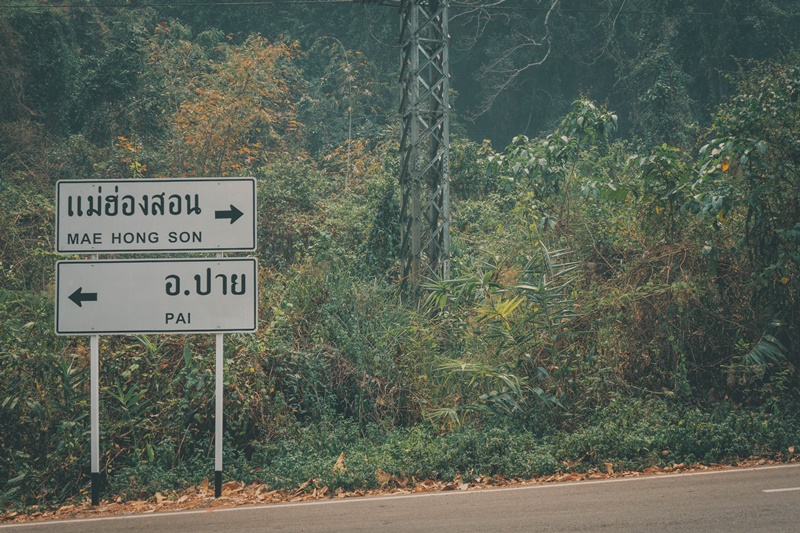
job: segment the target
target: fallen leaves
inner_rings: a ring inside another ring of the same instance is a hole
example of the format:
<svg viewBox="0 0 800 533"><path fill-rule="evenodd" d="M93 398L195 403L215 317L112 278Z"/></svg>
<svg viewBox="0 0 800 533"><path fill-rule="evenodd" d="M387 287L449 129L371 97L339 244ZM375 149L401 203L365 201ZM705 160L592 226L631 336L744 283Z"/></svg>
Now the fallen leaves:
<svg viewBox="0 0 800 533"><path fill-rule="evenodd" d="M646 475L663 475L756 466L771 463L800 462L798 457L781 458L780 462L754 456L735 465L689 465L679 463L662 467L652 466L639 471L615 471L613 463L603 463L603 469L591 468L584 472L564 471L549 476L530 479L512 479L499 475L474 477L468 482L458 476L451 481L440 481L431 479L419 480L400 475L393 475L379 468L375 469L375 479L380 485L379 489L347 491L340 487L332 490L315 479L309 479L290 490L271 490L267 484L258 482L248 484L236 481L229 481L224 484L222 497L215 499L208 479L204 479L198 486L191 486L181 492L167 491L156 492L149 500L125 502L119 497L93 508L88 501L78 504L68 504L54 510L29 513L10 512L0 516L0 523L8 523L59 519L96 517L135 513L139 514L196 509L212 509L253 504L286 503L371 496L386 496L415 493L478 490L509 486L516 486L641 476ZM334 466L334 471L345 471L343 452ZM788 451L792 456L795 450L792 446Z"/></svg>
<svg viewBox="0 0 800 533"><path fill-rule="evenodd" d="M391 481L393 477L379 468L376 471L376 478L378 482L383 487L387 485Z"/></svg>

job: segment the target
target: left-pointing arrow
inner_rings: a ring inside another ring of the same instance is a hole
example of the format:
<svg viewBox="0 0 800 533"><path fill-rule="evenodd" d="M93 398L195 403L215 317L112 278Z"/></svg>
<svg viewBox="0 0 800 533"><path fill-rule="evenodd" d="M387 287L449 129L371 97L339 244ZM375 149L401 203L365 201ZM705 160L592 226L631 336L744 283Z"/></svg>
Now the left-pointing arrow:
<svg viewBox="0 0 800 533"><path fill-rule="evenodd" d="M69 299L81 308L83 302L93 301L97 301L98 297L97 293L82 293L82 287L80 287L69 296Z"/></svg>

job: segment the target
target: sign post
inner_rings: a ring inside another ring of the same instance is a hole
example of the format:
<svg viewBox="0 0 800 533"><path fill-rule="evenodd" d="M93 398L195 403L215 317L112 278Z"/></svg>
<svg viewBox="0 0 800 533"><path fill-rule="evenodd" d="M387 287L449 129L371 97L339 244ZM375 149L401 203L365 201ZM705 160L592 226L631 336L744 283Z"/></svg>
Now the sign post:
<svg viewBox="0 0 800 533"><path fill-rule="evenodd" d="M92 505L95 506L99 504L99 498L101 482L100 478L99 455L100 455L99 448L99 335L91 335L90 340L90 421L91 428L90 432L91 444L91 495Z"/></svg>
<svg viewBox="0 0 800 533"><path fill-rule="evenodd" d="M56 335L90 335L91 505L98 505L101 486L99 432L99 335L208 333L216 336L215 387L215 497L220 497L222 484L224 332L256 332L258 322L257 263L255 258L224 258L223 251L251 251L256 249L256 187L254 178L188 178L145 180L80 180L58 181L57 189L56 252L68 254L91 254L91 261L58 261L56 268ZM172 259L98 260L99 253L150 253L155 252L217 252L216 259Z"/></svg>
<svg viewBox="0 0 800 533"><path fill-rule="evenodd" d="M224 362L223 351L223 339L224 335L220 333L216 335L215 396L215 498L219 498L222 493L223 447L223 366Z"/></svg>
<svg viewBox="0 0 800 533"><path fill-rule="evenodd" d="M224 392L223 388L224 382L223 376L224 368L224 335L219 332L216 336L215 373L215 498L221 497L222 493L223 447L223 410ZM222 258L225 254L219 253L217 257Z"/></svg>

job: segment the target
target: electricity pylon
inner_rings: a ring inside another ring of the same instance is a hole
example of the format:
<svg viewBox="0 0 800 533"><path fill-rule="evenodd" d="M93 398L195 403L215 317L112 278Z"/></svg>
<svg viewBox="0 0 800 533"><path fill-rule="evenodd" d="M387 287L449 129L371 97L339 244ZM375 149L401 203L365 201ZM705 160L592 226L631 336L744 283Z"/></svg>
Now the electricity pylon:
<svg viewBox="0 0 800 533"><path fill-rule="evenodd" d="M418 299L421 280L425 277L448 279L450 266L449 85L448 0L360 0L364 2L399 7L401 18L400 40L402 55L400 81L402 85L400 150L401 154L401 258L403 278L409 285L413 299Z"/></svg>

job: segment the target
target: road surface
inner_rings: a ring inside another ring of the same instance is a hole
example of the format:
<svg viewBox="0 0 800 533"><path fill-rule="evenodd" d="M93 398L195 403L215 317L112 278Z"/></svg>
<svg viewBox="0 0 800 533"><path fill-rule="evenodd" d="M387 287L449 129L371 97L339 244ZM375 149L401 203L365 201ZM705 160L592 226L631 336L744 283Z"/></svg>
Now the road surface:
<svg viewBox="0 0 800 533"><path fill-rule="evenodd" d="M465 532L503 531L614 531L700 531L705 532L800 531L800 464L767 467L616 479L456 492L446 492L217 509L0 526L0 533L17 531L21 533L164 532L305 532L444 531Z"/></svg>

